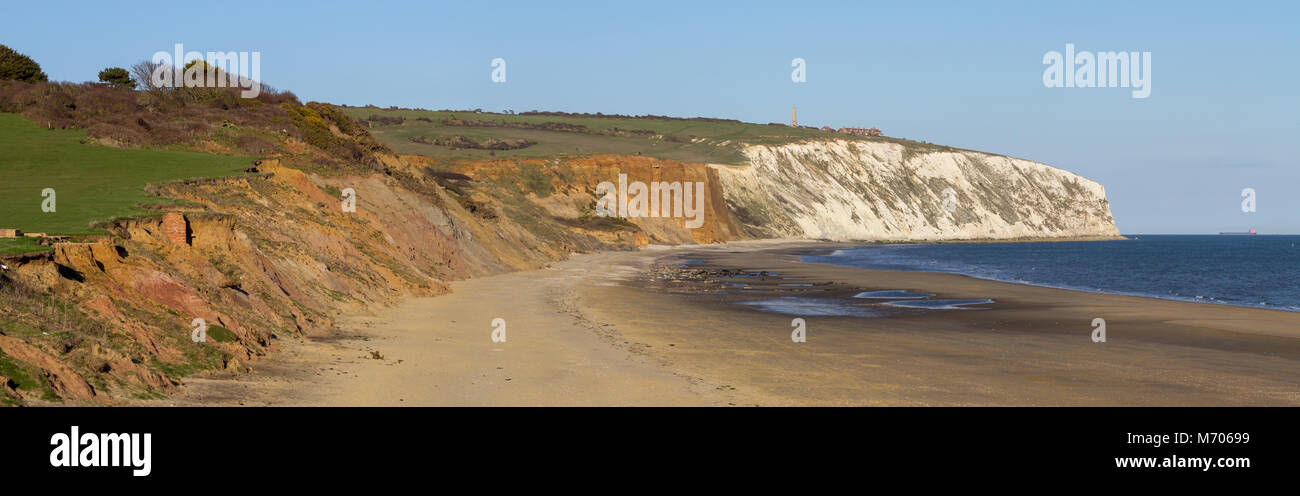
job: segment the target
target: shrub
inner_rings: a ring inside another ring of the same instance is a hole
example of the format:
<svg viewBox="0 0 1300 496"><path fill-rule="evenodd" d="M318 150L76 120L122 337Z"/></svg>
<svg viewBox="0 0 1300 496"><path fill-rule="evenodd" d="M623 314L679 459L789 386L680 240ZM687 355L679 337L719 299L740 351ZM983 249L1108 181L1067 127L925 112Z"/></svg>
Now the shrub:
<svg viewBox="0 0 1300 496"><path fill-rule="evenodd" d="M399 125L404 124L405 118L400 116L392 117L387 117L376 114L373 114L365 120L369 123L368 125L372 126L376 123L380 125Z"/></svg>
<svg viewBox="0 0 1300 496"><path fill-rule="evenodd" d="M373 138L359 122L333 106L314 102L302 105L293 93L264 86L261 94L255 99L239 98L237 88L187 88L138 91L97 83L67 83L0 81L0 112L17 113L45 127L54 129L85 128L88 137L124 147L173 146L200 146L209 141L230 144L234 150L254 155L266 155L284 152L281 137L298 138L328 153L327 165L333 169L340 163L365 166L375 170L383 170L383 163L375 155L393 153Z"/></svg>
<svg viewBox="0 0 1300 496"><path fill-rule="evenodd" d="M120 88L134 88L137 83L126 69L119 67L109 67L99 72L98 77L99 81L107 84L113 87Z"/></svg>
<svg viewBox="0 0 1300 496"><path fill-rule="evenodd" d="M297 107L288 103L282 104L290 120L298 129L303 140L309 144L343 158L356 161L365 158L369 152L387 151L386 147L373 140L364 130L358 122L332 106L310 101L307 105Z"/></svg>
<svg viewBox="0 0 1300 496"><path fill-rule="evenodd" d="M41 69L38 63L26 56L15 51L4 45L0 45L0 80L15 80L27 82L40 82L47 81L48 77Z"/></svg>

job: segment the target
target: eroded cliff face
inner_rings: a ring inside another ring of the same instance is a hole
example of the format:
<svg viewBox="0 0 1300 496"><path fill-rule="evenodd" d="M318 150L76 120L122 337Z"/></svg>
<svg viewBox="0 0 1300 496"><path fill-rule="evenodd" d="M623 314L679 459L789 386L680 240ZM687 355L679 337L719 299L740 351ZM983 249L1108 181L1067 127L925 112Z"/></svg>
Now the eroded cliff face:
<svg viewBox="0 0 1300 496"><path fill-rule="evenodd" d="M0 274L1 315L15 324L0 332L0 405L59 399L94 403L132 397L158 397L175 388L186 374L244 370L287 337L325 335L340 314L371 311L405 296L445 294L448 281L503 272L539 268L574 253L661 244L711 243L753 238L794 238L850 240L918 240L1103 237L1118 235L1102 187L1093 181L1038 163L973 152L957 152L864 141L819 141L777 146L749 146L747 167L694 164L638 156L604 155L436 164L420 157L374 154L375 169L323 173L266 160L256 175L158 186L159 195L184 201L185 243L168 236L162 215L111 223L99 241L56 244L47 255L8 260L9 269ZM596 215L597 185L622 177L631 182L699 184L700 227L681 217L606 218ZM214 327L205 343L191 341L195 317ZM343 212L340 191L355 191L356 211ZM952 188L952 210L944 208L944 190Z"/></svg>
<svg viewBox="0 0 1300 496"><path fill-rule="evenodd" d="M113 222L101 240L57 243L49 253L6 262L10 269L0 272L0 299L8 324L0 333L0 405L49 400L95 403L165 395L190 374L217 371L245 372L257 358L273 352L282 338L326 335L339 315L377 310L401 297L445 294L448 281L503 272L538 269L573 252L635 247L634 228L575 230L516 194L501 198L479 192L467 181L438 181L431 177L399 177L378 173L320 175L282 166L271 159L253 176L162 185L160 194L185 201L180 241L169 235L163 215ZM209 327L206 341L194 342L194 319L203 319ZM340 192L355 191L355 211L344 211ZM393 160L393 168L410 165Z"/></svg>
<svg viewBox="0 0 1300 496"><path fill-rule="evenodd" d="M500 208L511 211L508 198L521 194L551 217L568 220L571 228L580 228L580 220L592 221L600 182L617 182L622 175L628 182L702 184L702 225L692 228L682 217L628 217L617 220L629 228L637 245L725 242L731 240L773 238L885 241L1080 238L1106 238L1119 236L1102 186L1084 177L1040 163L971 151L959 151L926 145L850 140L829 140L774 146L751 146L746 149L749 165L739 166L694 164L636 156L605 155L460 164L457 170L481 182L493 183L495 188L479 187L484 203L507 203Z"/></svg>
<svg viewBox="0 0 1300 496"><path fill-rule="evenodd" d="M510 218L522 211L513 199L522 198L541 210L533 214L558 220L570 229L608 241L621 243L631 241L638 246L653 244L671 245L697 243L714 243L746 238L727 209L717 171L703 164L696 164L638 156L597 154L593 156L563 157L460 164L454 169L476 180L476 199L495 207ZM689 200L685 196L664 202L659 211L675 214L671 207L677 199L697 208L696 216L684 209L680 215L628 216L599 216L595 210L600 197L619 193L597 190L600 183L611 183L619 187L620 175L628 184L684 186L688 183L694 185ZM689 227L692 218L701 221L697 227Z"/></svg>
<svg viewBox="0 0 1300 496"><path fill-rule="evenodd" d="M1078 175L1035 162L969 151L931 151L892 143L838 140L746 148L748 167L715 166L729 209L748 236L764 238L807 238L841 240L941 240L1094 237L1119 236L1102 185Z"/></svg>

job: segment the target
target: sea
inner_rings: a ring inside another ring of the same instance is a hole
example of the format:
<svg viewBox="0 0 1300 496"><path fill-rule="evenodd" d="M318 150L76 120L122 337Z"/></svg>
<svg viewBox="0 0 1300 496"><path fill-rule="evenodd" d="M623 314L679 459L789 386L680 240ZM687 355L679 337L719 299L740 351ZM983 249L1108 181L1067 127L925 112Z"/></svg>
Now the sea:
<svg viewBox="0 0 1300 496"><path fill-rule="evenodd" d="M805 256L804 261L863 268L954 273L992 280L1067 289L1229 305L1300 311L1300 235L1158 235L1128 234L1128 240L1072 242L964 243L934 244L876 244L843 249L829 254Z"/></svg>

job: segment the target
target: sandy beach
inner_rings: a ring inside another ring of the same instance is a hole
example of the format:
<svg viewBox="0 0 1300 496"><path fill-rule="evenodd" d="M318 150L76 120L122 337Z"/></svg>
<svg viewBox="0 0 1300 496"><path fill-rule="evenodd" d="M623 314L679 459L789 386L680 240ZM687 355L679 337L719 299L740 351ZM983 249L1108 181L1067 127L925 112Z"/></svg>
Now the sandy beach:
<svg viewBox="0 0 1300 496"><path fill-rule="evenodd" d="M799 262L800 254L846 246L826 243L766 241L577 255L547 269L454 282L451 295L405 300L401 305L346 320L343 333L329 338L289 339L272 357L255 363L252 375L186 378L183 392L152 405L689 405L712 406L864 405L1300 405L1300 313L1062 290L989 281L951 274L867 270ZM957 299L991 299L995 302L962 310L900 311L851 297L861 291L906 290ZM882 316L867 317L783 314L742 303L777 298L807 298L845 302ZM1093 319L1106 319L1107 342L1093 343ZM806 322L806 342L791 341L792 318ZM495 318L505 320L506 342L492 341Z"/></svg>

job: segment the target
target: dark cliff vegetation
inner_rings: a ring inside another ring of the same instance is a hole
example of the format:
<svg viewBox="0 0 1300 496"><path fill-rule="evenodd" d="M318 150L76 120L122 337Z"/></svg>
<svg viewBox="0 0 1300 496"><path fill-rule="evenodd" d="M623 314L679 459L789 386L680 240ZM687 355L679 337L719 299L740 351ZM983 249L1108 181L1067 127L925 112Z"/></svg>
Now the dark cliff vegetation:
<svg viewBox="0 0 1300 496"><path fill-rule="evenodd" d="M0 45L0 81L11 80L27 82L42 82L48 79L47 75L42 71L40 65L29 57L14 50L4 45Z"/></svg>
<svg viewBox="0 0 1300 496"><path fill-rule="evenodd" d="M504 140L489 138L479 141L461 135L428 137L422 135L410 138L411 142L446 147L452 149L505 150L514 150L526 148L538 143L527 139Z"/></svg>

